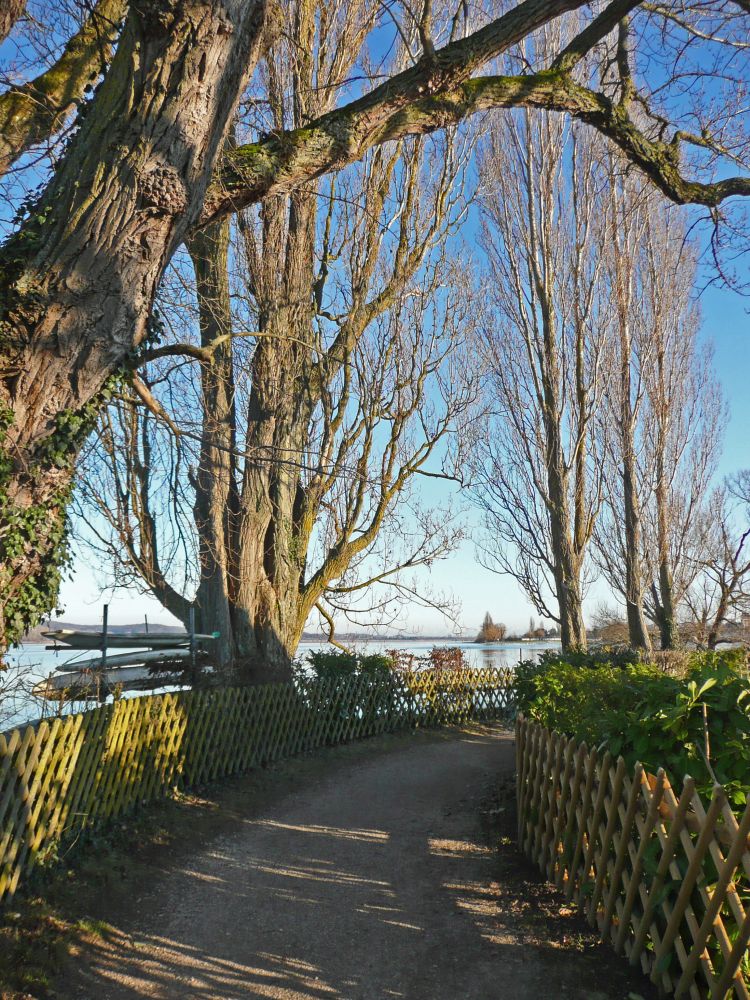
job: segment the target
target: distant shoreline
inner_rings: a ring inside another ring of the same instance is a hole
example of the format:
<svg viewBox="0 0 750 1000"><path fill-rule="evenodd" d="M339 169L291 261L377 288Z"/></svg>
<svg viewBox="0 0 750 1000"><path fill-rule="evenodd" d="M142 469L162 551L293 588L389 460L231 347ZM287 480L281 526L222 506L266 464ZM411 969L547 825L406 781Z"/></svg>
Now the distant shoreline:
<svg viewBox="0 0 750 1000"><path fill-rule="evenodd" d="M478 646L513 645L520 643L560 643L559 637L530 638L520 637L511 637L496 641L478 642L471 636L447 636L443 635L431 636L416 635L374 636L363 634L350 634L336 633L336 639L343 641L352 641L383 642L393 641L402 642L437 642L446 643L450 642L467 643ZM328 642L328 636L322 636L303 635L301 642Z"/></svg>
<svg viewBox="0 0 750 1000"><path fill-rule="evenodd" d="M373 642L415 643L420 642L451 643L469 643L478 646L516 645L520 643L559 643L559 638L554 637L538 638L510 637L494 642L476 642L474 636L403 634L388 636L376 636L366 633L336 633L336 639L344 643ZM46 646L50 641L41 635L41 631L52 631L64 629L86 632L101 632L101 625L84 625L67 622L54 622L47 625L39 626L30 632L19 644L26 646L37 645ZM109 626L110 633L119 635L144 631L143 623ZM163 634L183 633L184 629L179 626L153 624L149 629L154 635ZM303 633L300 643L328 643L328 636L321 634Z"/></svg>

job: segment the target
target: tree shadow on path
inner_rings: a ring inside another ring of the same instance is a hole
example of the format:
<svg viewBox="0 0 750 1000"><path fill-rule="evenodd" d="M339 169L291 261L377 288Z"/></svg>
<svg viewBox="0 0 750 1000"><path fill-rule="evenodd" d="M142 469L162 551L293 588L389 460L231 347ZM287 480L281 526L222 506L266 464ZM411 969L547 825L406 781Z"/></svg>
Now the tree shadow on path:
<svg viewBox="0 0 750 1000"><path fill-rule="evenodd" d="M513 737L499 726L476 726L429 740L402 741L394 752L381 753L373 740L371 757L341 758L307 787L236 821L228 833L176 863L139 894L133 913L91 942L80 958L80 968L59 995L80 998L170 997L197 1000L262 997L290 1000L393 998L416 1000L485 1000L490 997L624 999L632 992L652 997L643 978L631 976L626 962L611 955L611 963L562 946L557 931L548 941L530 935L526 924L507 911L498 874L501 861L480 828L480 805L489 788L513 772Z"/></svg>

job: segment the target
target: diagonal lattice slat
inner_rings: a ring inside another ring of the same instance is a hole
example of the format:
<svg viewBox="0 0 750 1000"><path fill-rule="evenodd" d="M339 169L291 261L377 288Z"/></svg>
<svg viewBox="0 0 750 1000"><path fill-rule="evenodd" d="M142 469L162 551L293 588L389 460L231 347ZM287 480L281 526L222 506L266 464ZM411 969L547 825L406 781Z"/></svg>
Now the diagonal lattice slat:
<svg viewBox="0 0 750 1000"><path fill-rule="evenodd" d="M513 671L485 669L477 671L444 669L373 676L360 675L338 682L301 679L292 684L237 688L218 688L122 700L76 716L70 716L0 736L0 901L10 898L40 855L86 826L101 824L160 797L308 750L387 732L502 716L514 705Z"/></svg>
<svg viewBox="0 0 750 1000"><path fill-rule="evenodd" d="M574 743L519 716L516 725L518 847L584 912L592 925L634 964L638 964L662 990L680 997L724 999L728 996L750 1000L750 802L739 819L734 816L722 786L715 785L709 804L704 804L691 777L685 779L681 795L676 794L663 770L652 776L638 763L630 774L624 761Z"/></svg>

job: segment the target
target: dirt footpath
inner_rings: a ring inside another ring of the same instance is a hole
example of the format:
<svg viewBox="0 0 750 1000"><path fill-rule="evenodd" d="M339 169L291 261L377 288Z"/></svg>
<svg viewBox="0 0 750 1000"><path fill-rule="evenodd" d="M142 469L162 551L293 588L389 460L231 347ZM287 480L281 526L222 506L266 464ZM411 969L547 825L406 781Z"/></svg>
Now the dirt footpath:
<svg viewBox="0 0 750 1000"><path fill-rule="evenodd" d="M643 980L629 978L627 963L582 939L579 922L567 919L558 897L532 899L519 882L531 876L513 851L499 857L480 821L482 802L488 815L502 813L503 806L488 804L487 796L502 775L511 776L514 768L512 735L497 725L365 744L368 752L331 751L329 766L312 775L306 787L294 789L233 818L227 829L187 854L155 866L153 879L121 917L106 915L111 931L91 940L56 995L97 1000L142 997L165 998L277 998L281 1000L405 998L409 1000L486 1000L490 998L575 998L601 1000L651 996ZM541 911L544 930L530 929ZM560 910L563 930L554 922Z"/></svg>

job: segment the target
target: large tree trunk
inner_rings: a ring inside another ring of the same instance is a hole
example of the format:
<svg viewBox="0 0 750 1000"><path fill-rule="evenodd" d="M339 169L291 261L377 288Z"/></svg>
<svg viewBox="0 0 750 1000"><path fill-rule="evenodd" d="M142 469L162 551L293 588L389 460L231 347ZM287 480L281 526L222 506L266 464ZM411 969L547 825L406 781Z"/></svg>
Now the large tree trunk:
<svg viewBox="0 0 750 1000"><path fill-rule="evenodd" d="M3 342L0 405L7 429L4 433L0 493L9 516L4 517L5 534L0 541L0 644L15 636L19 627L55 599L52 592L39 595L38 565L55 557L74 460L99 393L142 341L158 281L169 258L196 219L229 122L245 82L256 61L265 11L263 0L230 0L222 4L187 0L177 6L146 2L130 13L110 71L67 154L27 225L4 247L0 259Z"/></svg>
<svg viewBox="0 0 750 1000"><path fill-rule="evenodd" d="M707 632L706 639L706 644L709 650L714 650L718 642L720 635L721 627L725 621L729 606L729 588L722 588L718 604L714 615Z"/></svg>
<svg viewBox="0 0 750 1000"><path fill-rule="evenodd" d="M301 478L311 411L306 375L310 361L311 314L310 307L314 253L314 198L307 194L292 197L287 228L288 202L278 199L264 207L267 241L258 288L260 333L251 368L242 490L237 492L234 387L230 339L213 351L213 362L201 364L204 416L200 465L196 477L195 517L198 531L201 573L197 599L204 628L221 631L219 660L224 668L235 662L242 678L253 683L288 679L306 616L302 592L309 535ZM228 225L212 228L189 243L198 282L202 346L208 347L231 330L227 273ZM283 239L286 265L280 286L274 236Z"/></svg>
<svg viewBox="0 0 750 1000"><path fill-rule="evenodd" d="M244 473L241 494L238 549L238 588L235 612L235 634L238 654L254 678L287 678L309 609L301 599L312 520L308 513L302 477L313 405L310 383L312 328L312 297L314 282L316 194L308 191L294 193L287 204L283 199L273 199L264 205L263 253L259 272L254 275L261 333L252 364L252 387L248 407ZM281 282L278 275L279 256L285 261Z"/></svg>
<svg viewBox="0 0 750 1000"><path fill-rule="evenodd" d="M265 200L262 211L262 244L251 266L260 335L253 358L245 444L245 461L239 507L236 556L237 586L233 612L234 634L238 661L246 678L254 682L288 680L308 611L303 595L306 560L314 520L308 516L303 479L313 405L310 389L311 345L314 339L312 301L314 285L317 193L309 189ZM330 102L332 94L317 91L314 85L316 5L300 2L295 8L296 61L291 90L291 111L294 122L301 125ZM283 128L286 100L283 83L276 74L271 56L269 71L269 96L277 127Z"/></svg>
<svg viewBox="0 0 750 1000"><path fill-rule="evenodd" d="M583 618L580 576L581 558L575 551L574 525L569 494L569 479L562 440L561 411L560 401L563 394L558 350L552 308L545 295L540 294L544 310L544 342L545 354L542 376L546 444L548 504L556 596L558 601L562 651L586 650L587 640Z"/></svg>
<svg viewBox="0 0 750 1000"><path fill-rule="evenodd" d="M587 649L587 637L582 612L582 603L578 575L570 567L566 573L562 568L568 560L561 558L561 571L556 574L556 592L559 608L561 644L563 651L581 651Z"/></svg>
<svg viewBox="0 0 750 1000"><path fill-rule="evenodd" d="M253 364L253 387L250 400L245 469L241 497L238 564L239 582L235 611L235 632L238 654L255 678L287 678L307 615L301 601L309 536L299 462L304 458L309 411L307 397L295 371L297 351L282 339L266 341L259 345Z"/></svg>
<svg viewBox="0 0 750 1000"><path fill-rule="evenodd" d="M667 560L660 562L659 571L659 585L660 599L658 617L658 622L660 637L661 650L672 650L676 648L679 641L679 637L674 609L673 594L673 583L670 564Z"/></svg>
<svg viewBox="0 0 750 1000"><path fill-rule="evenodd" d="M238 512L238 497L236 477L236 424L233 353L229 286L227 270L230 228L229 219L208 227L194 236L188 244L195 271L200 318L201 346L211 351L211 361L201 362L202 426L199 463L195 478L194 514L199 546L200 579L196 597L200 631L219 631L219 637L212 647L218 666L225 671L232 665L234 654L232 614L233 582L233 542Z"/></svg>
<svg viewBox="0 0 750 1000"><path fill-rule="evenodd" d="M559 439L559 426L547 430L550 445L548 452L548 485L550 500L550 523L555 585L559 614L561 644L564 651L586 650L587 638L583 619L580 577L580 558L576 556L573 546L567 482Z"/></svg>

